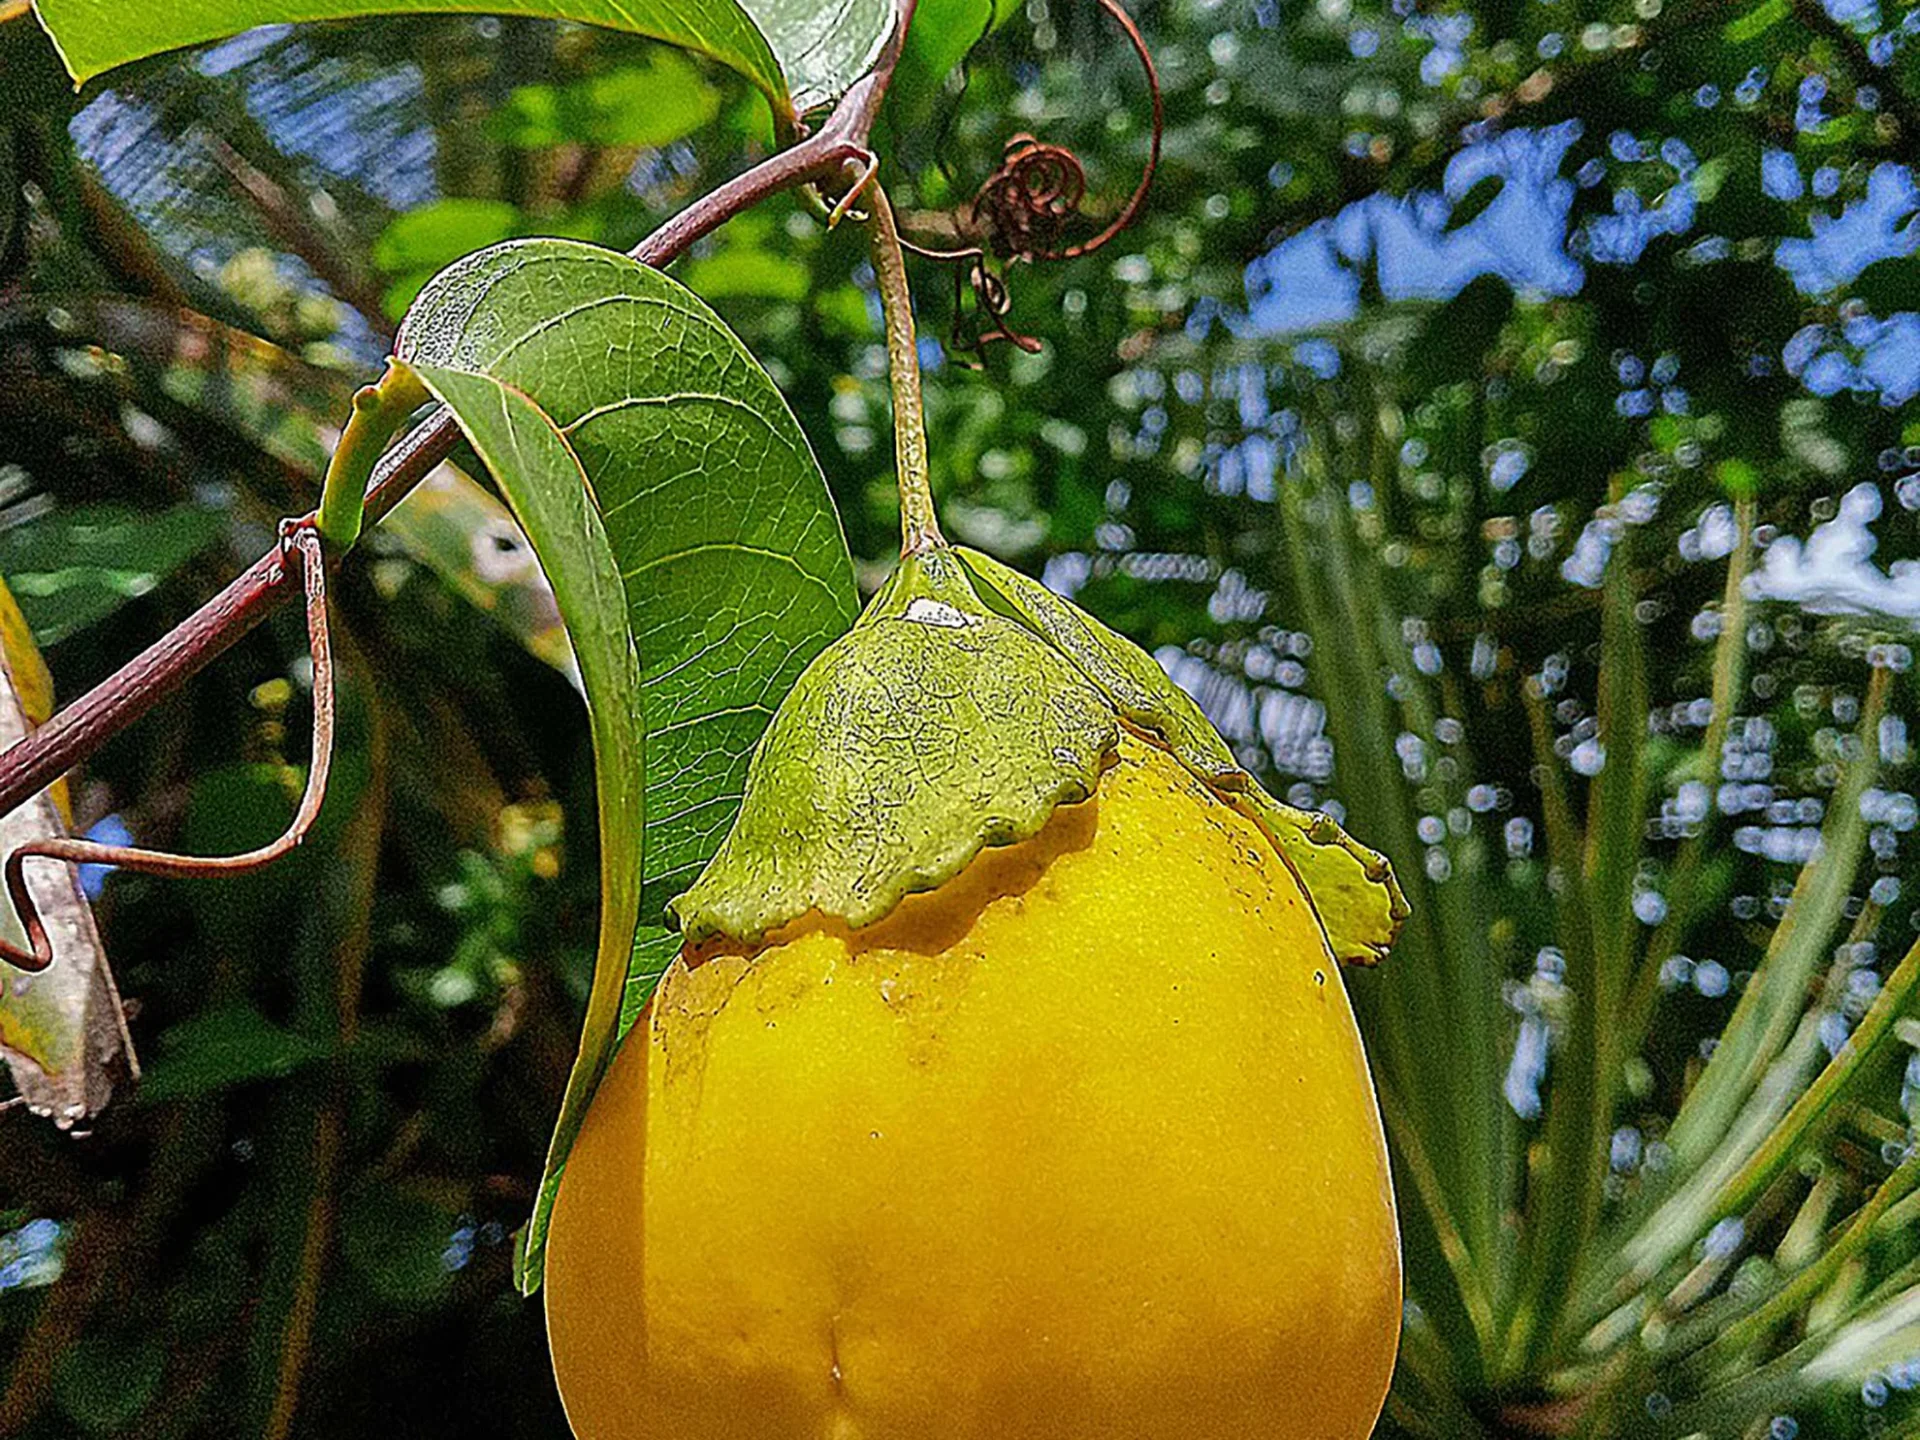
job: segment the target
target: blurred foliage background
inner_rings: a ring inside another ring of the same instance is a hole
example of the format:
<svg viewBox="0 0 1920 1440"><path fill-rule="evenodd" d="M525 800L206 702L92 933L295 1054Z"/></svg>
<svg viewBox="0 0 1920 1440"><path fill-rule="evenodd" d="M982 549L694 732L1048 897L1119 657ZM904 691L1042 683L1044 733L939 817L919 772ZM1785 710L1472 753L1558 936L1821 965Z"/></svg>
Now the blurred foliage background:
<svg viewBox="0 0 1920 1440"><path fill-rule="evenodd" d="M968 349L947 269L917 266L935 477L949 533L1029 569L1153 650L1277 794L1334 811L1397 863L1416 916L1388 965L1351 974L1393 1139L1409 1270L1406 1341L1383 1435L1920 1435L1920 1234L1914 1228L1914 876L1912 629L1920 614L1920 12L1890 0L1169 0L1137 7L1166 85L1166 161L1142 221L1096 257L1011 272L1011 326L1039 344ZM0 1435L61 1436L563 1435L536 1304L512 1296L508 1269L569 1063L595 937L591 752L549 595L503 508L456 462L361 545L336 597L345 731L321 835L272 871L216 884L88 876L148 1074L82 1137L19 1111L0 1118ZM559 233L624 247L768 144L766 109L736 79L655 45L580 28L467 16L265 31L71 91L31 17L12 15L0 39L0 565L69 699L188 613L307 507L352 386L372 377L405 302L442 263L506 235ZM903 72L878 139L906 228L937 244L1018 131L1077 151L1098 212L1131 189L1146 151L1148 104L1133 55L1090 3L927 0L920 20L972 55L949 76ZM738 219L677 268L773 370L819 453L870 588L897 535L878 307L859 242L785 200ZM73 792L83 828L207 853L257 843L286 822L307 757L304 638L286 613L87 764Z"/></svg>

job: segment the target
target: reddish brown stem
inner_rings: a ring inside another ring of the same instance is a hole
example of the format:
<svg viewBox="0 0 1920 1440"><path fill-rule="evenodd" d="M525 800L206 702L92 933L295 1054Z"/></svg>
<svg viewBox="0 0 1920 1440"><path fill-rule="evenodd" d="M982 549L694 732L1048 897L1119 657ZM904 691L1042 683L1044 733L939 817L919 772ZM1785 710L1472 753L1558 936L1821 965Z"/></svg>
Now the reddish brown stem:
<svg viewBox="0 0 1920 1440"><path fill-rule="evenodd" d="M287 830L272 843L241 854L219 857L183 856L62 836L30 842L14 850L5 861L5 880L9 896L26 932L30 948L24 951L0 938L0 958L28 971L43 970L54 960L51 939L25 880L25 862L32 860L111 865L176 878L243 871L273 862L303 842L324 801L333 750L334 678L327 618L326 557L318 531L310 522L289 522L276 556L284 577L287 560L296 554L304 592L313 677L314 717L309 772L301 803Z"/></svg>
<svg viewBox="0 0 1920 1440"><path fill-rule="evenodd" d="M0 815L10 812L146 712L237 641L294 592L294 583L278 547L257 561L186 621L0 756ZM629 253L644 264L662 267L731 218L776 193L805 185L822 185L864 174L872 159L866 143L899 56L915 0L899 0L894 33L875 70L852 86L819 131L709 192L663 224ZM454 448L458 430L446 409L437 407L379 460L367 495L367 521L381 519Z"/></svg>

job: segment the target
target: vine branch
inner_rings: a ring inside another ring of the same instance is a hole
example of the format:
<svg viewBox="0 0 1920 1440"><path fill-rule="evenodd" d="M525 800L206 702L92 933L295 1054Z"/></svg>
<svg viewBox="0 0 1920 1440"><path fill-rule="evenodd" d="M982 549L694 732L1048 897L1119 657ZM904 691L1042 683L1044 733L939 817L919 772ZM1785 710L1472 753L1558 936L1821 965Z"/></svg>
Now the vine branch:
<svg viewBox="0 0 1920 1440"><path fill-rule="evenodd" d="M152 708L303 588L299 575L285 563L284 546L276 545L185 621L0 756L0 815L12 811ZM872 169L868 140L900 56L916 0L896 0L894 30L874 69L848 89L819 130L717 187L662 224L628 254L646 265L662 267L735 216L775 194L802 186L855 185ZM454 448L459 432L449 412L438 406L379 458L366 494L366 518L370 524L385 516ZM314 515L293 523L312 525Z"/></svg>
<svg viewBox="0 0 1920 1440"><path fill-rule="evenodd" d="M327 618L326 558L317 524L291 520L276 552L283 577L289 569L283 562L296 554L305 600L309 645L313 663L313 723L312 758L298 811L286 831L270 843L238 855L218 857L183 856L62 836L34 840L13 850L4 865L7 893L27 935L28 945L24 950L0 938L0 958L29 973L46 969L54 959L52 940L26 882L25 863L29 860L111 865L176 878L245 871L274 861L301 844L324 803L332 755L335 718L334 675Z"/></svg>

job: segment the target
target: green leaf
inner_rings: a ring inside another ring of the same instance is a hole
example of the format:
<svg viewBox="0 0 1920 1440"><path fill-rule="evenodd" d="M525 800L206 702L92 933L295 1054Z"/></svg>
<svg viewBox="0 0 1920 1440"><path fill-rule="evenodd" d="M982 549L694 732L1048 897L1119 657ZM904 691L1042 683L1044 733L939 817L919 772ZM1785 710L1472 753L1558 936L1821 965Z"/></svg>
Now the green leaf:
<svg viewBox="0 0 1920 1440"><path fill-rule="evenodd" d="M687 285L705 298L731 298L746 297L795 302L805 299L813 279L807 265L773 251L750 246L729 246L716 254L689 262L682 271Z"/></svg>
<svg viewBox="0 0 1920 1440"><path fill-rule="evenodd" d="M105 1437L126 1434L129 1426L150 1404L162 1386L168 1355L159 1338L122 1332L114 1335L83 1335L60 1355L54 1373L54 1390L63 1412L85 1433Z"/></svg>
<svg viewBox="0 0 1920 1440"><path fill-rule="evenodd" d="M626 65L564 86L530 85L516 89L490 123L503 142L521 148L541 148L572 142L603 146L663 146L711 123L720 111L720 94L687 59L671 51L655 51L638 64ZM506 238L505 231L476 242L482 244ZM477 247L472 241L456 254Z"/></svg>
<svg viewBox="0 0 1920 1440"><path fill-rule="evenodd" d="M449 463L436 467L381 523L382 532L396 537L409 553L455 592L486 614L537 658L577 680L572 651L550 587L524 534L505 506L468 475Z"/></svg>
<svg viewBox="0 0 1920 1440"><path fill-rule="evenodd" d="M1742 45L1759 38L1791 13L1790 0L1763 0L1759 4L1727 23L1722 30L1723 37L1730 45Z"/></svg>
<svg viewBox="0 0 1920 1440"><path fill-rule="evenodd" d="M1452 206L1443 229L1446 234L1468 225L1480 216L1505 188L1506 180L1502 175L1488 175L1475 182Z"/></svg>
<svg viewBox="0 0 1920 1440"><path fill-rule="evenodd" d="M20 198L15 136L11 128L0 129L0 261L4 261L13 247L13 241L20 218Z"/></svg>
<svg viewBox="0 0 1920 1440"><path fill-rule="evenodd" d="M581 512L551 535L577 537L598 525L625 600L610 604L596 580L592 626L623 626L643 674L615 691L600 691L584 653L579 659L590 702L623 705L646 729L644 886L612 952L606 935L582 1047L542 1191L547 1200L602 1063L678 945L665 926L665 902L691 881L717 847L737 812L749 757L780 700L813 657L849 626L857 608L851 563L822 475L791 413L770 378L704 303L674 280L623 256L565 240L514 241L462 260L428 286L402 328L397 352L450 402L512 502L547 572L578 650L579 582L563 579L560 564L602 563L594 554L559 560L527 510L558 485ZM528 1239L523 1283L537 1286L544 1201ZM603 830L603 847L630 842L614 830ZM475 427L485 420L496 430L482 446Z"/></svg>
<svg viewBox="0 0 1920 1440"><path fill-rule="evenodd" d="M718 935L750 943L811 911L837 918L853 929L882 920L907 894L934 889L958 873L986 846L1011 844L1037 835L1058 806L1086 800L1115 757L1120 737L1113 707L1069 659L1026 627L987 608L952 550L937 549L905 559L853 631L825 651L795 685L755 754L740 819L696 884L673 904L690 945Z"/></svg>
<svg viewBox="0 0 1920 1440"><path fill-rule="evenodd" d="M835 97L873 66L892 22L892 0L848 0L826 7L807 0L514 0L170 0L163 4L127 5L118 0L35 0L36 11L77 84L129 62L175 49L219 40L268 24L431 13L482 13L568 20L646 35L706 56L740 73L765 93L779 115L789 118Z"/></svg>
<svg viewBox="0 0 1920 1440"><path fill-rule="evenodd" d="M199 1097L249 1083L282 1078L327 1054L325 1049L305 1037L276 1025L244 1002L203 1012L161 1033L155 1044L156 1054L139 1093L144 1102L160 1102Z"/></svg>
<svg viewBox="0 0 1920 1440"><path fill-rule="evenodd" d="M451 1287L453 1275L445 1257L458 1219L455 1213L423 1196L393 1184L366 1182L346 1197L340 1223L340 1248L349 1265L375 1295L392 1305L409 1308L430 1305Z"/></svg>
<svg viewBox="0 0 1920 1440"><path fill-rule="evenodd" d="M60 509L0 533L0 573L5 575L38 644L51 645L97 623L133 599L145 595L220 534L224 523L220 513L187 503L156 514L121 506L84 506Z"/></svg>
<svg viewBox="0 0 1920 1440"><path fill-rule="evenodd" d="M520 211L508 201L457 197L438 200L397 216L375 240L370 254L376 266L392 275L424 268L437 270L473 250L511 237L520 225Z"/></svg>
<svg viewBox="0 0 1920 1440"><path fill-rule="evenodd" d="M919 0L910 28L901 67L902 79L912 82L895 87L897 96L911 106L923 95L935 94L942 81L979 41L1021 9L1016 0Z"/></svg>

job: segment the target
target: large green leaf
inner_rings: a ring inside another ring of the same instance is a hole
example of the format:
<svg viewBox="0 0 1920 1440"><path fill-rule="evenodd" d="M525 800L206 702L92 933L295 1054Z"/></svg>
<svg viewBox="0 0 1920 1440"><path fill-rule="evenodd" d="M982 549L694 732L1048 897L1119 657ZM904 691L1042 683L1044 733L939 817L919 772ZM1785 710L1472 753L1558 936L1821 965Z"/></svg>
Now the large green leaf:
<svg viewBox="0 0 1920 1440"><path fill-rule="evenodd" d="M165 51L218 40L267 24L356 18L378 15L458 12L515 15L569 20L642 34L703 54L744 75L766 94L778 114L789 117L833 98L872 67L891 25L892 0L840 0L824 5L805 0L169 0L162 4L129 5L119 0L35 0L35 9L75 80L82 83L112 68Z"/></svg>
<svg viewBox="0 0 1920 1440"><path fill-rule="evenodd" d="M584 471L552 420L525 396L487 375L422 364L416 372L455 415L469 441L499 481L546 570L572 642L587 700L595 757L600 843L600 927L594 979L578 1058L567 1087L550 1154L549 1176L556 1178L602 1072L613 1054L640 898L643 831L644 726L640 710L641 670L626 621L621 580ZM551 1197L542 1189L542 1214Z"/></svg>
<svg viewBox="0 0 1920 1440"><path fill-rule="evenodd" d="M913 17L902 62L903 76L911 76L915 82L898 92L910 102L918 93L933 91L974 46L1021 8L1014 0L919 0Z"/></svg>
<svg viewBox="0 0 1920 1440"><path fill-rule="evenodd" d="M547 570L578 648L581 624L624 627L642 679L606 692L581 655L582 678L593 704L637 707L646 731L644 879L636 917L626 916L617 964L606 935L581 1053L543 1193L542 1213L600 1066L677 947L665 924L665 902L689 884L725 835L741 800L748 758L778 704L809 660L851 624L857 605L850 559L823 478L801 431L772 381L710 309L677 282L628 258L576 242L541 239L500 244L451 266L424 291L403 326L396 349L450 405L508 494ZM551 531L570 540L599 529L591 554L558 557L528 510L564 489L581 512ZM561 564L611 564L624 591L624 606L596 588L592 614L578 619ZM541 1221L535 1220L524 1274L537 1284ZM638 839L608 831L608 846ZM611 762L599 751L603 786Z"/></svg>

